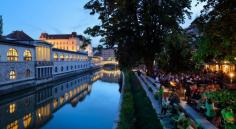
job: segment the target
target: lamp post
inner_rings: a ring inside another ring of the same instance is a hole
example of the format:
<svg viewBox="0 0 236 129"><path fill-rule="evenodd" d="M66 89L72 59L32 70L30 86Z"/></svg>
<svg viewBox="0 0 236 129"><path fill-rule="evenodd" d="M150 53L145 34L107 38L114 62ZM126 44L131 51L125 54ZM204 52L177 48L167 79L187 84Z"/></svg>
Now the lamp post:
<svg viewBox="0 0 236 129"><path fill-rule="evenodd" d="M230 72L232 73L229 73L230 80L231 84L233 81L234 73Z"/></svg>

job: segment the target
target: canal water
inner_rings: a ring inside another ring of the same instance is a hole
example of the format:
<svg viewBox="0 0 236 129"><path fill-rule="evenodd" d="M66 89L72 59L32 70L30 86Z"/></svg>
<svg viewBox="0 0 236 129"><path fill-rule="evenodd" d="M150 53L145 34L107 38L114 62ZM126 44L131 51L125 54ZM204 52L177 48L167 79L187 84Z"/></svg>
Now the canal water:
<svg viewBox="0 0 236 129"><path fill-rule="evenodd" d="M56 81L52 83L40 86L13 94L7 96L1 97L0 104L0 129L29 129L33 128L52 129L110 129L113 127L114 121L117 115L119 105L120 93L119 91L120 87L118 82L120 75L120 71L116 70L101 70Z"/></svg>

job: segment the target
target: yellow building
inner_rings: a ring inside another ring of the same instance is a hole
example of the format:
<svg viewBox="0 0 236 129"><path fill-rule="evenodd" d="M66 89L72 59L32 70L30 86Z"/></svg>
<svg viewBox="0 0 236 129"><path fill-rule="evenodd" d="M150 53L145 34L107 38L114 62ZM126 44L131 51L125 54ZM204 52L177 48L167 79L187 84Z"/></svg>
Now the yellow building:
<svg viewBox="0 0 236 129"><path fill-rule="evenodd" d="M80 45L81 46L82 46L84 41L84 37L81 35L77 35L77 33L75 32L70 33L72 34L55 34L41 33L41 34L39 38L40 40L45 41L49 43L53 44L53 47L59 49L71 51L81 51Z"/></svg>

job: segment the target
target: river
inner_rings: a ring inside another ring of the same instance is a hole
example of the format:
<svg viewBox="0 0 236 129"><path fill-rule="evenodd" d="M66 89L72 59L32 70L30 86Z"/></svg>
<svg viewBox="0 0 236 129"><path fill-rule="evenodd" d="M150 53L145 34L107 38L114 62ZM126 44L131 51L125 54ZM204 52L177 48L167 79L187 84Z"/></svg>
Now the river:
<svg viewBox="0 0 236 129"><path fill-rule="evenodd" d="M6 95L8 96L1 97L0 104L0 129L29 129L33 128L52 129L112 129L114 121L117 116L119 105L120 94L119 89L119 83L120 71L100 70L60 80L30 89L24 90L17 93Z"/></svg>

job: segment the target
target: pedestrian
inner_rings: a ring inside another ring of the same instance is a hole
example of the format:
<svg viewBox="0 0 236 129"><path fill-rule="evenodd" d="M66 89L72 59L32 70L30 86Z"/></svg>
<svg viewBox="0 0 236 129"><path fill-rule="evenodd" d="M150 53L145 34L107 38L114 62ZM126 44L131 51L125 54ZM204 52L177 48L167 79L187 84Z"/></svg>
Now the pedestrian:
<svg viewBox="0 0 236 129"><path fill-rule="evenodd" d="M205 114L206 115L208 120L212 120L213 118L216 114L214 110L214 106L211 99L207 99L206 103L205 104L206 111Z"/></svg>
<svg viewBox="0 0 236 129"><path fill-rule="evenodd" d="M160 104L162 104L162 101L164 90L162 86L162 84L159 89L159 96Z"/></svg>
<svg viewBox="0 0 236 129"><path fill-rule="evenodd" d="M162 107L161 110L161 114L165 115L168 109L168 101L166 97L165 99L163 99Z"/></svg>

